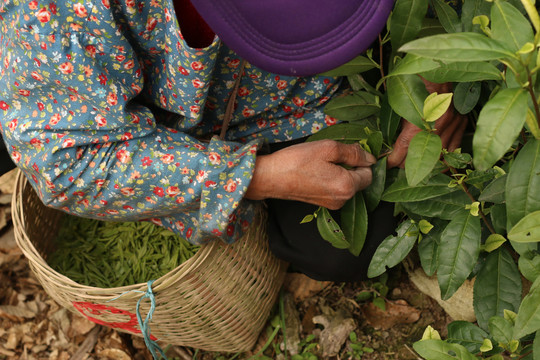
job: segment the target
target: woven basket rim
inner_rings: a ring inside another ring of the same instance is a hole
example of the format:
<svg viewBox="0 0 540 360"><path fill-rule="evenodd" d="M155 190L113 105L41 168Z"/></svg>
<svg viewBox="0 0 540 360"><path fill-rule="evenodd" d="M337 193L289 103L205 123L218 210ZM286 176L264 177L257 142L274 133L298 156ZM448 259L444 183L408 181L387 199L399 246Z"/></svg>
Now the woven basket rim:
<svg viewBox="0 0 540 360"><path fill-rule="evenodd" d="M31 186L23 172L17 169L17 172L11 204L12 218L15 234L15 239L20 249L34 267L41 268L55 277L62 280L64 286L75 288L89 293L102 292L110 292L111 297L115 297L117 293L129 292L133 290L146 290L148 285L145 282L118 287L102 288L81 284L62 274L51 267L49 265L26 234L26 219L24 218L23 199L24 190L26 186ZM215 240L206 244L201 245L199 250L190 258L165 274L156 279L152 286L155 291L159 291L162 286L165 286L166 280L176 275L175 281L179 280L206 259L209 255L213 247L217 245ZM141 296L134 293L133 296ZM55 208L50 210L59 211ZM176 274L184 273L180 275Z"/></svg>

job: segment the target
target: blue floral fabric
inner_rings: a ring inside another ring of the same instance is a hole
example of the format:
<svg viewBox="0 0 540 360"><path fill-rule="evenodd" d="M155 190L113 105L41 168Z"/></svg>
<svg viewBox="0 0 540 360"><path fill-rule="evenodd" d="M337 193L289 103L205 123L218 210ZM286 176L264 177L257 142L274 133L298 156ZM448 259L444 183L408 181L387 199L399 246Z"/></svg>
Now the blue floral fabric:
<svg viewBox="0 0 540 360"><path fill-rule="evenodd" d="M253 211L251 202L243 199L254 169L256 154L262 142L278 142L306 136L336 122L321 111L327 101L339 91L340 79L327 77L298 78L274 75L248 64L241 80L232 121L224 141L211 136L220 130L228 99L238 74L241 59L217 38L205 49L190 48L183 39L171 0L0 0L0 127L12 158L25 174L47 205L80 216L112 220L150 220L183 236L193 243L201 243L217 237L229 242L239 237L248 226Z"/></svg>

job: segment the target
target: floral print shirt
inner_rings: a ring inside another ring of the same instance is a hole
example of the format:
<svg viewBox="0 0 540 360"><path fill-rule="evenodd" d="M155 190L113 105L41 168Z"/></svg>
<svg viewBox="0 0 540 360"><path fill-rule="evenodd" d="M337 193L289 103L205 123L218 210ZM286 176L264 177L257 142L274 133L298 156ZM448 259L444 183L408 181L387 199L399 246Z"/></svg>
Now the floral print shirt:
<svg viewBox="0 0 540 360"><path fill-rule="evenodd" d="M0 0L0 128L13 159L25 174L46 204L72 214L108 220L151 220L183 236L193 243L201 243L217 237L229 242L239 237L249 224L253 211L253 203L242 198L251 180L257 152L263 142L278 142L307 136L336 121L323 113L324 104L339 91L340 79L320 76L304 78L277 76L247 63L240 85L231 124L223 141L211 136L220 130L228 98L238 74L241 59L217 38L205 49L190 48L183 39L171 0Z"/></svg>

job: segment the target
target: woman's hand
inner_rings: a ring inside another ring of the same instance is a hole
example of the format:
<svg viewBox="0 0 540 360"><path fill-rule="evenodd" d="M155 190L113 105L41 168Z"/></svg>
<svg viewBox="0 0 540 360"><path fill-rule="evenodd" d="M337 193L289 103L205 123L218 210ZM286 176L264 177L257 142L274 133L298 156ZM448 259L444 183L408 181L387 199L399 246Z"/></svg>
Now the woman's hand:
<svg viewBox="0 0 540 360"><path fill-rule="evenodd" d="M269 155L258 156L253 177L246 194L247 198L255 200L274 198L301 201L333 209L340 209L347 200L353 197L356 192L365 188L371 183L372 175L370 166L376 162L375 158L355 144L344 144L330 140L317 141L293 145ZM340 164L346 165L349 169L343 168Z"/></svg>
<svg viewBox="0 0 540 360"><path fill-rule="evenodd" d="M460 146L462 137L467 125L467 117L458 113L451 104L449 109L435 122L433 126L436 134L440 135L443 148L453 151ZM397 166L403 168L404 166L409 144L412 139L421 129L402 118L402 129L400 134L397 139L392 152L388 157L388 167L391 168ZM429 92L446 93L451 92L451 83L439 84L432 83L425 81L426 88Z"/></svg>

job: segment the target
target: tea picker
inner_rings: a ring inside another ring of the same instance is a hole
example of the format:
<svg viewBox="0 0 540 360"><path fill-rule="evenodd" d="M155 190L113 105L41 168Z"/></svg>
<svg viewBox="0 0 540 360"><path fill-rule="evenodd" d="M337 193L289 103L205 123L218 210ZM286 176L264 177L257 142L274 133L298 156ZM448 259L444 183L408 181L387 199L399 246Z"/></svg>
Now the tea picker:
<svg viewBox="0 0 540 360"><path fill-rule="evenodd" d="M154 340L218 351L242 351L251 348L268 314L283 279L284 261L312 277L337 281L352 281L364 278L370 253L356 257L330 246L315 232L299 226L295 218L307 214L306 206L324 206L335 210L370 182L373 157L358 146L326 141L302 143L307 136L335 122L322 112L328 100L347 91L341 79L316 75L345 63L370 46L384 26L393 5L393 0L293 1L186 0L118 3L105 0L88 3L67 0L31 7L25 1L4 8L0 25L0 123L9 154L28 180L18 178L14 217L17 240L46 290L57 302L97 323L144 336L151 348ZM50 207L78 216L117 221L150 220L203 247L191 259L162 277L120 288L96 288L79 284L52 270L45 260L62 213L51 212ZM381 206L370 221L392 220L391 206ZM386 233L368 234L373 250ZM152 319L142 320L143 315L152 313ZM268 200L265 211L260 200Z"/></svg>

